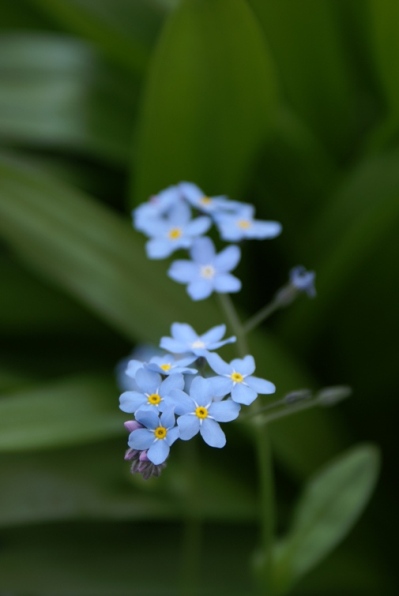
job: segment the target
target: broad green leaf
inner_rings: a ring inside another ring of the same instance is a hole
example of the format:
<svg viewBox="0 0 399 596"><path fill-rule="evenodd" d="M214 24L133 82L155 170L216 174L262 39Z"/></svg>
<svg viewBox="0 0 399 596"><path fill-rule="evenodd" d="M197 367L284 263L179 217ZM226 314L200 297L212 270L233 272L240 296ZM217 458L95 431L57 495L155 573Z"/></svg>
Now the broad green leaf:
<svg viewBox="0 0 399 596"><path fill-rule="evenodd" d="M64 380L6 395L0 396L0 452L41 449L87 442L123 433L122 423L123 419L115 406L113 398L116 392L115 384L107 377L79 377Z"/></svg>
<svg viewBox="0 0 399 596"><path fill-rule="evenodd" d="M274 112L276 96L276 83L268 51L257 23L244 0L184 0L168 20L155 51L148 78L147 90L144 94L134 179L135 197L141 201L170 184L186 178L203 187L208 193L237 195L248 176L260 146L267 136Z"/></svg>
<svg viewBox="0 0 399 596"><path fill-rule="evenodd" d="M259 19L272 52L282 85L292 106L326 144L334 150L346 150L347 140L353 136L354 123L356 119L356 106L354 94L353 75L340 28L335 0L303 0L299 2L288 0L249 0L250 5Z"/></svg>
<svg viewBox="0 0 399 596"><path fill-rule="evenodd" d="M292 526L287 535L278 546L275 563L275 579L278 593L285 593L304 575L326 557L349 532L367 505L376 483L379 469L379 451L375 446L364 444L352 449L327 466L312 479L308 483L297 506Z"/></svg>
<svg viewBox="0 0 399 596"><path fill-rule="evenodd" d="M165 264L146 260L144 253L144 240L134 232L129 224L85 195L41 172L37 172L17 160L2 156L0 160L0 230L4 238L23 259L48 279L89 306L91 310L131 340L158 343L160 336L167 333L173 321L189 322L199 333L224 320L213 301L192 303L182 288L167 278ZM299 473L311 470L318 463L336 451L341 444L340 432L335 426L332 415L314 412L308 415L315 432L311 434L292 420L277 423L272 431L288 464ZM251 350L258 364L258 371L275 383L282 392L309 385L309 378L302 366L270 337L255 333L251 339Z"/></svg>
<svg viewBox="0 0 399 596"><path fill-rule="evenodd" d="M36 147L54 147L58 149L72 149L119 163L124 161L130 148L134 117L135 92L126 77L105 65L95 51L83 42L68 37L51 34L15 33L0 36L0 72L3 76L0 91L0 134L3 142Z"/></svg>
<svg viewBox="0 0 399 596"><path fill-rule="evenodd" d="M148 59L150 46L158 31L163 15L163 9L152 0L87 0L29 0L31 4L67 30L95 43L99 49L121 65L131 70L136 74L140 74L145 66Z"/></svg>

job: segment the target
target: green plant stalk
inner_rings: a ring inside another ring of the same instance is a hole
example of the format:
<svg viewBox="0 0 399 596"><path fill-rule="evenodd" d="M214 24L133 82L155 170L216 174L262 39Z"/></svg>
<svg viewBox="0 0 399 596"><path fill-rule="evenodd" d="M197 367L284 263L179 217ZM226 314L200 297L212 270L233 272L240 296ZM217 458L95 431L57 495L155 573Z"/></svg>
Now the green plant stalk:
<svg viewBox="0 0 399 596"><path fill-rule="evenodd" d="M262 553L263 555L260 578L261 593L268 596L273 596L273 589L272 580L273 576L272 567L272 558L274 538L274 484L273 480L271 447L266 425L256 423L255 430L260 489L260 509ZM244 327L241 323L234 306L228 294L217 294L222 309L233 332L237 338L237 353L242 358L249 354L248 344ZM259 406L255 403L252 407L255 413Z"/></svg>

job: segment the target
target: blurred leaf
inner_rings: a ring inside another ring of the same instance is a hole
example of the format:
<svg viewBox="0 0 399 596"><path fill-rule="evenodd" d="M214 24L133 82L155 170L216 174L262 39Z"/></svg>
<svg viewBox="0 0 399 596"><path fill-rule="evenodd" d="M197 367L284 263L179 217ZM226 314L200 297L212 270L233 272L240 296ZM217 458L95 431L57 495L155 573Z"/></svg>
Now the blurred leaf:
<svg viewBox="0 0 399 596"><path fill-rule="evenodd" d="M311 226L304 232L307 242L303 244L301 258L309 268L315 269L317 273L316 285L318 290L317 309L310 309L306 300L296 310L287 314L283 329L299 339L302 347L310 344L330 318L326 315L334 309L337 296L345 289L345 285L359 266L367 262L369 257L390 232L397 228L399 220L399 155L397 151L369 158L360 163L329 199Z"/></svg>
<svg viewBox="0 0 399 596"><path fill-rule="evenodd" d="M374 445L360 445L347 452L323 470L308 483L297 507L292 527L287 536L279 545L276 554L275 580L278 593L286 593L299 578L308 572L330 553L347 534L360 516L368 502L376 483L379 469L379 451Z"/></svg>
<svg viewBox="0 0 399 596"><path fill-rule="evenodd" d="M141 200L170 184L185 179L192 180L212 194L220 193L237 195L249 173L251 164L268 132L274 112L276 96L276 83L268 52L257 24L251 12L242 0L184 0L167 22L157 47L150 71L147 90L144 97L135 173L135 197Z"/></svg>
<svg viewBox="0 0 399 596"><path fill-rule="evenodd" d="M24 390L20 393L0 396L0 451L16 451L49 448L91 441L121 433L121 416L112 403L112 396L115 391L114 383L108 377L83 377L74 379L68 379L47 385Z"/></svg>
<svg viewBox="0 0 399 596"><path fill-rule="evenodd" d="M93 50L80 41L70 38L46 34L18 34L0 35L0 72L2 76L2 84L0 90L0 132L3 142L39 147L70 148L117 162L123 162L130 148L133 125L134 94L123 76L105 66Z"/></svg>
<svg viewBox="0 0 399 596"><path fill-rule="evenodd" d="M353 134L356 113L353 83L353 76L344 46L337 16L335 0L306 0L299 2L288 0L249 0L250 5L258 17L263 28L279 73L282 84L293 107L323 141L334 150L346 150L348 140Z"/></svg>
<svg viewBox="0 0 399 596"><path fill-rule="evenodd" d="M50 17L68 30L95 43L104 53L123 66L128 68L136 74L140 74L145 66L149 55L150 46L156 35L162 19L163 13L159 4L151 0L87 0L30 0L31 4L41 10L46 17Z"/></svg>

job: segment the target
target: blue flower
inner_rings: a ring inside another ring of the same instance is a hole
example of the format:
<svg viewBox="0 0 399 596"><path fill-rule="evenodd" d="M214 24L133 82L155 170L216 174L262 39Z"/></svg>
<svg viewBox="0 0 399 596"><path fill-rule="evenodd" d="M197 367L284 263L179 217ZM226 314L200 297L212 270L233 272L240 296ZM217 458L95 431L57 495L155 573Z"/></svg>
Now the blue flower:
<svg viewBox="0 0 399 596"><path fill-rule="evenodd" d="M139 391L125 391L120 397L120 409L124 412L131 413L135 413L137 419L138 410L143 408L163 411L167 406L167 398L171 390L176 389L183 389L184 385L184 379L183 375L177 373L169 376L163 381L161 375L149 370L142 368L137 371L135 379Z"/></svg>
<svg viewBox="0 0 399 596"><path fill-rule="evenodd" d="M185 260L178 260L173 262L168 272L169 277L178 282L187 284L187 292L193 300L201 300L206 298L214 291L221 293L227 293L236 292L241 289L241 281L229 273L239 262L241 255L240 249L236 246L229 246L223 250L217 255L211 238L205 237L197 239L194 243L189 253L193 261Z"/></svg>
<svg viewBox="0 0 399 596"><path fill-rule="evenodd" d="M132 213L134 226L137 230L144 231L151 227L154 221L167 214L175 204L181 203L183 199L182 194L178 186L171 186L161 192L157 195L151 197L148 202L140 204Z"/></svg>
<svg viewBox="0 0 399 596"><path fill-rule="evenodd" d="M179 430L175 425L175 417L172 409L167 409L159 416L154 410L144 410L136 413L136 418L145 428L134 430L129 436L128 444L131 449L142 451L147 450L146 455L151 462L156 465L162 464L167 458L170 451L170 447L179 437Z"/></svg>
<svg viewBox="0 0 399 596"><path fill-rule="evenodd" d="M222 324L212 328L202 335L198 335L194 329L189 325L185 323L173 323L171 327L171 333L172 337L161 337L160 346L167 351L178 354L191 353L197 356L202 356L208 351L212 351L217 349L228 343L232 343L236 341L236 337L233 336L224 340L222 338L226 330L226 325Z"/></svg>
<svg viewBox="0 0 399 596"><path fill-rule="evenodd" d="M245 205L234 214L220 213L215 217L216 224L219 229L222 239L229 241L236 242L245 239L262 239L273 238L280 234L282 227L280 223L273 221L266 221L254 220L254 207L251 205Z"/></svg>
<svg viewBox="0 0 399 596"><path fill-rule="evenodd" d="M197 370L193 368L188 368L188 365L192 363L196 360L196 356L190 356L183 358L177 359L170 354L164 354L166 355L153 357L148 363L143 366L149 370L156 372L160 374L169 376L169 375L177 373L188 374L197 374Z"/></svg>
<svg viewBox="0 0 399 596"><path fill-rule="evenodd" d="M310 297L316 297L316 292L314 284L315 278L315 271L307 271L305 267L301 266L297 266L291 270L289 274L290 278L290 282L298 291L306 293Z"/></svg>
<svg viewBox="0 0 399 596"><path fill-rule="evenodd" d="M207 353L206 358L211 368L220 376L210 378L209 380L215 395L222 397L230 393L232 400L238 403L248 405L252 403L256 398L258 393L263 394L270 394L275 392L275 385L268 381L251 375L255 370L255 364L254 359L250 354L241 359L233 359L229 365L216 353Z"/></svg>
<svg viewBox="0 0 399 596"><path fill-rule="evenodd" d="M151 238L146 245L147 256L151 259L162 259L167 257L175 251L182 248L187 249L191 247L195 238L205 233L209 228L211 224L211 220L207 217L201 217L191 220L191 211L188 205L182 202L173 206L168 212L167 217L149 218L146 222L142 222L141 230Z"/></svg>
<svg viewBox="0 0 399 596"><path fill-rule="evenodd" d="M206 443L212 447L222 448L226 442L226 438L218 422L226 422L234 420L238 417L240 409L239 405L231 400L214 402L212 386L208 379L198 376L192 381L190 391L190 396L182 391L176 390L171 393L171 400L175 407L175 413L179 416L177 422L180 432L180 438L183 440L189 440L199 432Z"/></svg>
<svg viewBox="0 0 399 596"><path fill-rule="evenodd" d="M178 186L183 196L192 206L201 211L210 215L213 215L220 212L230 211L242 206L243 204L231 200L224 196L220 196L212 197L206 196L200 188L194 184L189 182L181 182Z"/></svg>

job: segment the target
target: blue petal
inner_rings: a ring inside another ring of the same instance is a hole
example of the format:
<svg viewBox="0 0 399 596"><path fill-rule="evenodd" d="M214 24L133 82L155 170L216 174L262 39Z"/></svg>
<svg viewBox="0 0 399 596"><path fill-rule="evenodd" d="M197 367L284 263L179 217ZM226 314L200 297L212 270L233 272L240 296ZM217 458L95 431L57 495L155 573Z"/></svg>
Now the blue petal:
<svg viewBox="0 0 399 596"><path fill-rule="evenodd" d="M136 376L136 382L140 389L146 393L152 393L156 392L161 383L161 376L157 373L144 368L138 370Z"/></svg>
<svg viewBox="0 0 399 596"><path fill-rule="evenodd" d="M229 393L230 393L234 385L233 381L229 378L222 376L218 376L216 377L212 377L208 378L211 388L212 396L215 398L219 398L223 397Z"/></svg>
<svg viewBox="0 0 399 596"><path fill-rule="evenodd" d="M191 398L199 405L202 406L207 406L211 402L212 398L211 396L212 392L212 386L209 382L209 379L206 379L200 376L196 376L191 384L190 393Z"/></svg>
<svg viewBox="0 0 399 596"><path fill-rule="evenodd" d="M187 288L187 291L190 297L195 301L204 299L210 296L213 290L213 285L212 281L203 279L199 279L190 283Z"/></svg>
<svg viewBox="0 0 399 596"><path fill-rule="evenodd" d="M256 391L247 386L240 384L236 384L233 388L231 392L231 396L234 401L241 404L249 405L256 399L257 395Z"/></svg>
<svg viewBox="0 0 399 596"><path fill-rule="evenodd" d="M179 437L180 439L180 430L178 427L174 427L169 430L168 430L167 434L166 439L165 439L169 446L171 446Z"/></svg>
<svg viewBox="0 0 399 596"><path fill-rule="evenodd" d="M164 462L167 458L170 452L170 448L166 440L156 440L149 449L147 453L148 458L153 464L158 465Z"/></svg>
<svg viewBox="0 0 399 596"><path fill-rule="evenodd" d="M194 262L187 260L177 260L172 263L167 273L170 278L180 283L187 283L191 282L193 278L198 275L198 268Z"/></svg>
<svg viewBox="0 0 399 596"><path fill-rule="evenodd" d="M174 409L175 408L171 407L169 408L164 410L162 414L161 413L160 421L161 425L168 429L173 427L175 424L175 420Z"/></svg>
<svg viewBox="0 0 399 596"><path fill-rule="evenodd" d="M197 334L194 330L189 324L184 323L180 323L174 322L171 327L171 333L174 339L183 342L193 342L198 338Z"/></svg>
<svg viewBox="0 0 399 596"><path fill-rule="evenodd" d="M230 375L233 371L232 366L223 361L221 357L217 354L213 353L208 353L206 356L208 362L210 366L217 374L222 375Z"/></svg>
<svg viewBox="0 0 399 596"><path fill-rule="evenodd" d="M153 444L154 440L154 432L147 429L138 429L131 432L129 436L128 443L129 447L134 449L143 450L147 449Z"/></svg>
<svg viewBox="0 0 399 596"><path fill-rule="evenodd" d="M223 293L230 293L237 292L241 290L242 285L240 280L234 276L230 274L220 274L215 277L214 282L214 288L216 292Z"/></svg>
<svg viewBox="0 0 399 596"><path fill-rule="evenodd" d="M239 404L229 399L227 400L211 404L209 408L209 414L218 422L228 422L233 420L237 418L241 409Z"/></svg>
<svg viewBox="0 0 399 596"><path fill-rule="evenodd" d="M255 362L253 356L248 355L241 359L234 359L231 363L232 368L245 376L250 375L254 372L255 368Z"/></svg>
<svg viewBox="0 0 399 596"><path fill-rule="evenodd" d="M174 408L176 414L180 416L188 413L193 411L195 406L191 397L188 396L186 392L178 389L171 391L167 399L168 403Z"/></svg>
<svg viewBox="0 0 399 596"><path fill-rule="evenodd" d="M194 415L188 414L179 417L177 421L178 426L180 431L180 438L183 440L189 440L193 437L199 432L200 428L200 424L199 419Z"/></svg>
<svg viewBox="0 0 399 596"><path fill-rule="evenodd" d="M160 259L167 258L175 249L174 245L172 245L169 241L162 238L153 238L146 243L146 250L148 258L153 259Z"/></svg>
<svg viewBox="0 0 399 596"><path fill-rule="evenodd" d="M221 272L226 272L230 271L236 267L240 260L241 256L241 252L238 246L231 245L233 246L229 246L220 252L216 257L214 263L217 270Z"/></svg>
<svg viewBox="0 0 399 596"><path fill-rule="evenodd" d="M178 389L182 390L184 387L184 376L180 373L174 373L169 376L161 383L159 392L162 397L166 397L172 389Z"/></svg>
<svg viewBox="0 0 399 596"><path fill-rule="evenodd" d="M200 433L204 440L209 446L218 448L222 448L226 443L226 438L224 433L217 422L208 418L202 421L203 422L200 428Z"/></svg>
<svg viewBox="0 0 399 596"><path fill-rule="evenodd" d="M185 229L185 234L192 236L199 236L207 232L210 227L212 223L211 219L205 216L201 216L188 223Z"/></svg>
<svg viewBox="0 0 399 596"><path fill-rule="evenodd" d="M206 344L209 343L218 342L222 338L225 333L226 329L226 325L225 324L221 324L212 328L202 335L200 339Z"/></svg>
<svg viewBox="0 0 399 596"><path fill-rule="evenodd" d="M123 412L130 413L134 413L139 407L147 402L147 398L142 394L137 392L131 391L127 391L122 394L119 399L120 403L120 408Z"/></svg>
<svg viewBox="0 0 399 596"><path fill-rule="evenodd" d="M184 353L188 351L187 345L180 342L169 337L162 337L160 343L160 347L172 353L178 354L180 353Z"/></svg>
<svg viewBox="0 0 399 596"><path fill-rule="evenodd" d="M263 394L270 394L274 393L276 389L275 385L271 382L257 377L251 376L245 377L245 383L251 388L258 393Z"/></svg>
<svg viewBox="0 0 399 596"><path fill-rule="evenodd" d="M198 264L209 264L213 263L215 256L215 248L213 243L211 239L207 237L203 237L195 240L190 251L191 258Z"/></svg>
<svg viewBox="0 0 399 596"><path fill-rule="evenodd" d="M148 409L144 410L137 411L135 416L137 421L144 425L146 427L150 429L156 429L159 425L159 419L158 412L153 409Z"/></svg>
<svg viewBox="0 0 399 596"><path fill-rule="evenodd" d="M252 226L248 230L248 237L252 238L261 239L273 238L279 235L282 231L282 227L279 222L271 221L254 221Z"/></svg>

